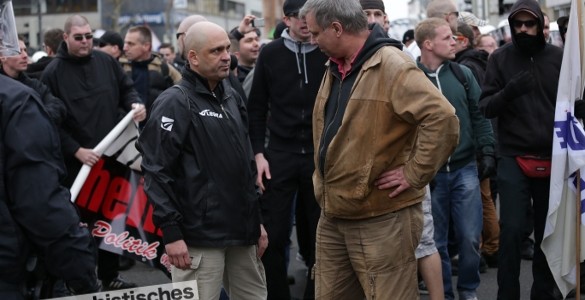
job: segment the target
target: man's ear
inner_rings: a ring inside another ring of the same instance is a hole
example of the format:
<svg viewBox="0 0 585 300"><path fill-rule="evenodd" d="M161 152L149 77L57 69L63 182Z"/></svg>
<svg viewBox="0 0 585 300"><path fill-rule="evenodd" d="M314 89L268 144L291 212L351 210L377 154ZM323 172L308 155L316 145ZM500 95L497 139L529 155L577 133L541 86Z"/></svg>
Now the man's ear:
<svg viewBox="0 0 585 300"><path fill-rule="evenodd" d="M189 50L187 57L189 64L193 66L197 66L198 64L198 60L197 53L196 51L192 49L193 50Z"/></svg>
<svg viewBox="0 0 585 300"><path fill-rule="evenodd" d="M342 25L338 22L333 22L332 25L331 25L337 36L338 35L341 33L343 33L343 29Z"/></svg>
<svg viewBox="0 0 585 300"><path fill-rule="evenodd" d="M424 48L428 50L432 50L432 41L427 39L428 40L424 40L423 45Z"/></svg>

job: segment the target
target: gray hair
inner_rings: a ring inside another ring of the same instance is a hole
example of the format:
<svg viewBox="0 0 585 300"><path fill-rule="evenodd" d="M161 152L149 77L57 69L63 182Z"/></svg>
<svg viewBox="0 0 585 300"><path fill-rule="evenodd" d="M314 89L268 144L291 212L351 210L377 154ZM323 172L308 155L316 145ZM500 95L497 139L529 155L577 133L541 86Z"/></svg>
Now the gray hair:
<svg viewBox="0 0 585 300"><path fill-rule="evenodd" d="M367 18L361 6L359 1L353 0L346 0L342 1L336 0L308 0L299 12L300 17L304 17L308 14L314 14L318 26L322 28L326 28L336 21L342 23L343 29L349 33L358 33L368 29L368 25Z"/></svg>

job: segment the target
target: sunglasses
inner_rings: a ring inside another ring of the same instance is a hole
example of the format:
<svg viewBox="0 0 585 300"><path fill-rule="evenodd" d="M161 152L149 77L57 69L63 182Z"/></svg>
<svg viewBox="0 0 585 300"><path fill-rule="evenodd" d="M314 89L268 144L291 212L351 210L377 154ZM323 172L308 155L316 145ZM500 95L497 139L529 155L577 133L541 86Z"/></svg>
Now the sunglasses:
<svg viewBox="0 0 585 300"><path fill-rule="evenodd" d="M181 33L176 33L176 39L178 40L179 39L181 35L185 34L185 32L179 32Z"/></svg>
<svg viewBox="0 0 585 300"><path fill-rule="evenodd" d="M454 35L453 38L455 41L463 42L466 38L465 36L459 35Z"/></svg>
<svg viewBox="0 0 585 300"><path fill-rule="evenodd" d="M513 20L513 26L516 28L521 28L523 25L527 27L527 28L531 28L537 25L537 24L536 20L528 20L524 21L520 20Z"/></svg>
<svg viewBox="0 0 585 300"><path fill-rule="evenodd" d="M84 35L79 34L77 35L73 35L73 39L76 41L81 41L85 38L87 40L91 40L93 38L93 34L89 33L88 33Z"/></svg>

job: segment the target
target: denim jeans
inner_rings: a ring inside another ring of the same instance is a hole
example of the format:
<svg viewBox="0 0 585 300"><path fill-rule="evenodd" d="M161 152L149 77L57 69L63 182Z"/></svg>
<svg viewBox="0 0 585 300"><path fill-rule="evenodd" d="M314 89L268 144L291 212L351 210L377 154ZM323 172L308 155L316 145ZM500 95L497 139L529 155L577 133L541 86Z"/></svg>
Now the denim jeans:
<svg viewBox="0 0 585 300"><path fill-rule="evenodd" d="M474 161L464 167L453 172L438 172L435 178L436 185L431 195L433 216L435 229L434 239L441 258L445 299L454 299L452 280L450 256L447 249L450 218L452 221L453 230L457 243L459 256L457 289L460 295L473 296L480 283L479 268L480 258L479 243L482 227L482 206L476 162Z"/></svg>

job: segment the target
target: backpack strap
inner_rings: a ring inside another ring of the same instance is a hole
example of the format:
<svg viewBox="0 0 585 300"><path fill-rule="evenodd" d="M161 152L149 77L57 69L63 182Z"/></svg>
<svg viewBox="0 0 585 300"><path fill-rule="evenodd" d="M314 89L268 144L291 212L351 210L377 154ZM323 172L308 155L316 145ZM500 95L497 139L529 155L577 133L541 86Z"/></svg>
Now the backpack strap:
<svg viewBox="0 0 585 300"><path fill-rule="evenodd" d="M450 68L454 75L457 79L463 86L466 92L466 93L470 90L469 84L465 75L461 67L458 63L454 62L450 62L449 64Z"/></svg>
<svg viewBox="0 0 585 300"><path fill-rule="evenodd" d="M178 88L184 96L189 110L191 110L190 102L187 94L183 87L179 86L181 85L176 84L171 87ZM168 67L167 65L167 69L168 71Z"/></svg>

